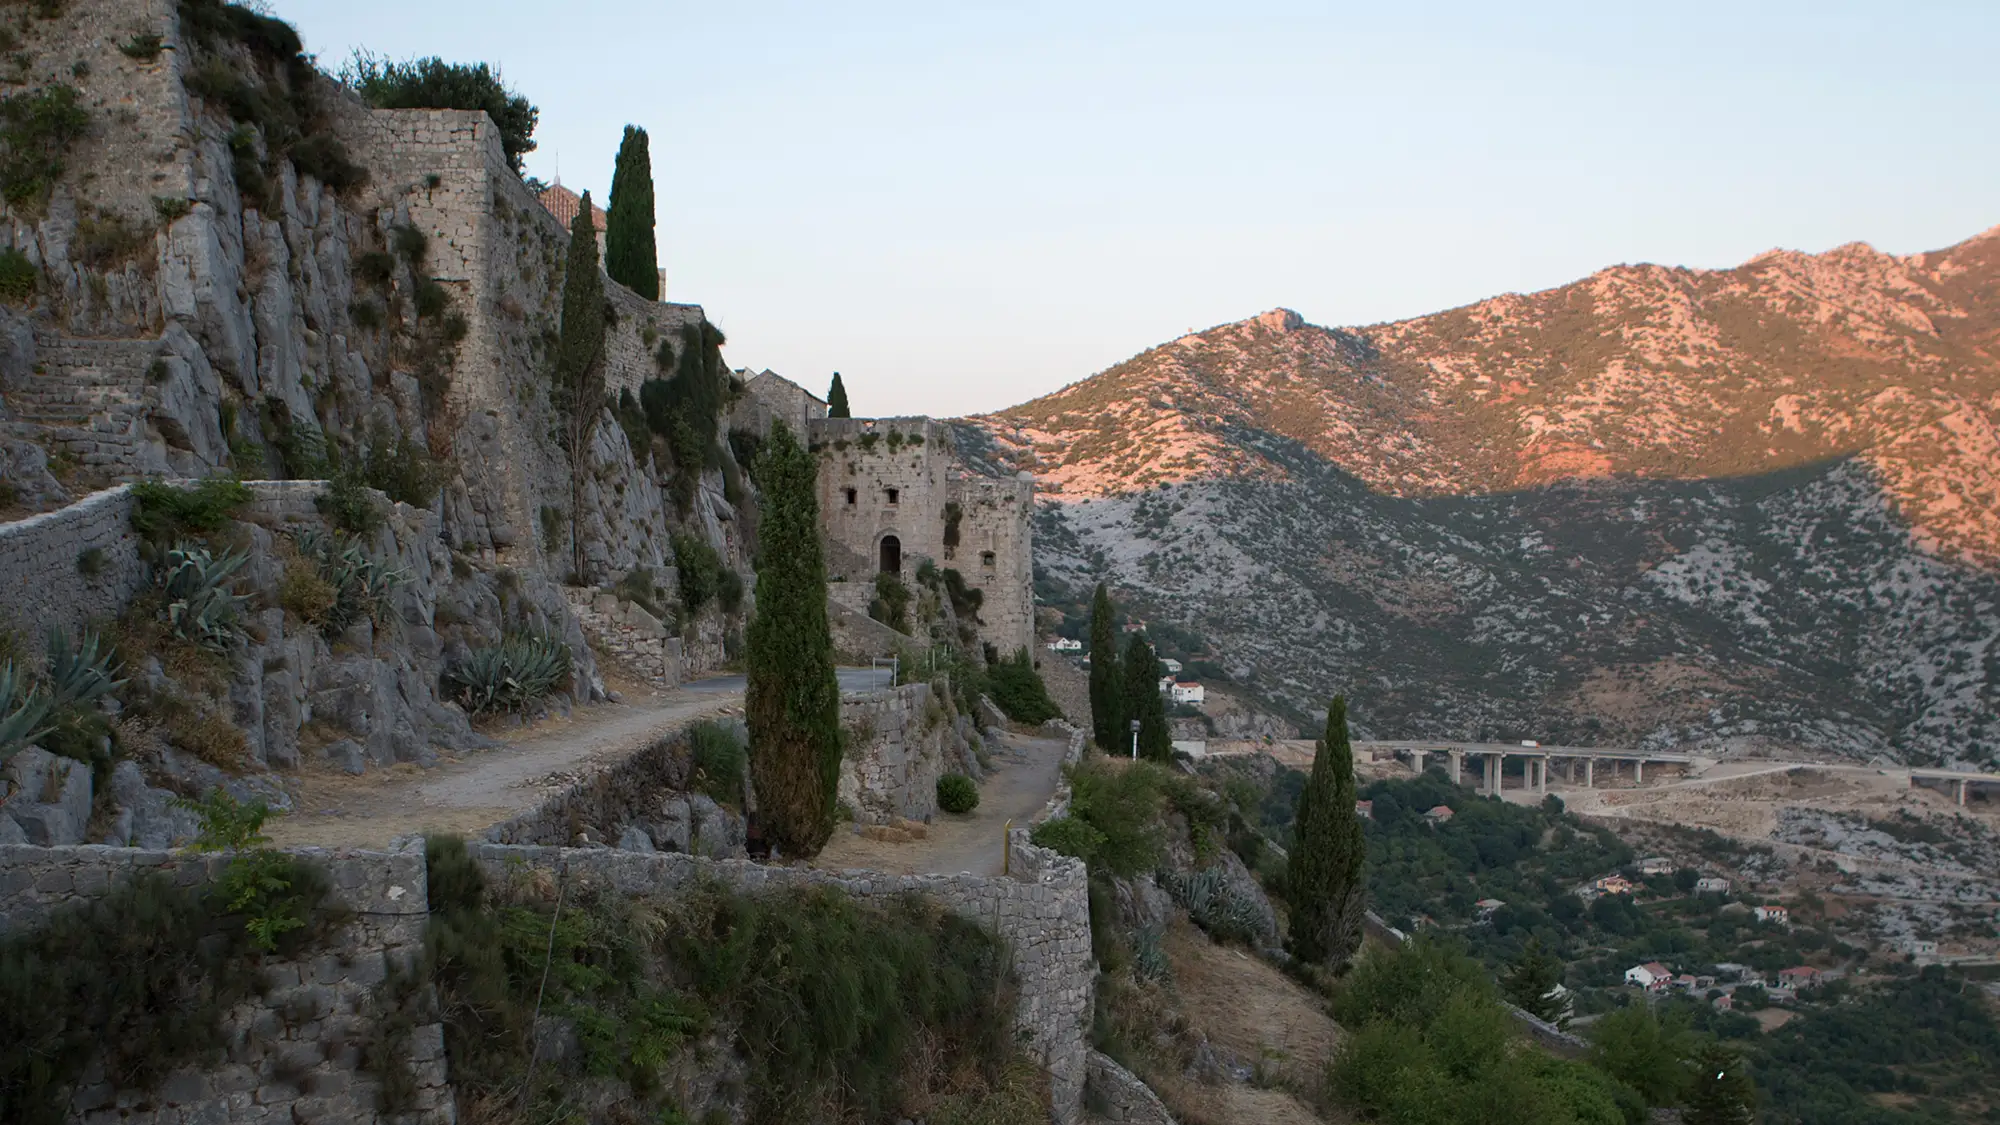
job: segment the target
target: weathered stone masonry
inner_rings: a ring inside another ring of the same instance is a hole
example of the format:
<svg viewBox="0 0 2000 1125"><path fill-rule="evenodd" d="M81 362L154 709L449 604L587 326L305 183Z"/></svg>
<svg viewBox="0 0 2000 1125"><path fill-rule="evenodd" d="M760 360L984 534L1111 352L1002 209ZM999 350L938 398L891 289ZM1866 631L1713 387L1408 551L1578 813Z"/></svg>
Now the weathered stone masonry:
<svg viewBox="0 0 2000 1125"><path fill-rule="evenodd" d="M230 1044L220 1065L187 1068L170 1075L153 1091L118 1090L89 1075L73 1095L71 1120L82 1125L181 1125L267 1122L273 1125L345 1125L394 1121L449 1125L456 1120L455 1100L447 1079L442 1027L434 1022L416 1029L407 1059L418 1088L414 1114L391 1119L376 1111L377 1081L360 1068L360 1051L374 1018L375 991L392 961L404 966L422 953L427 909L426 869L421 841L390 853L304 851L328 871L336 900L354 914L328 945L296 961L268 962L263 969L270 990L233 1010L224 1021ZM0 845L0 934L35 927L59 906L102 896L113 887L147 872L162 872L184 887L212 879L224 860L190 853L95 847L51 848Z"/></svg>

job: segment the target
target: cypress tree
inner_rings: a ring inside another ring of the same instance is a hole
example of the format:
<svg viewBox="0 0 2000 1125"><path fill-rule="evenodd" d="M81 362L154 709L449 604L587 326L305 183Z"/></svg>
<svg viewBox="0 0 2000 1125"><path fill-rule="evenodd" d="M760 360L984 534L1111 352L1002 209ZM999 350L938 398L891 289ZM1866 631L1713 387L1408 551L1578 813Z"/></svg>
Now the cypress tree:
<svg viewBox="0 0 2000 1125"><path fill-rule="evenodd" d="M1292 910L1289 942L1292 954L1303 961L1337 967L1346 963L1360 946L1365 905L1363 873L1365 838L1354 808L1356 789L1344 698L1337 696L1330 703L1325 734L1319 743L1311 775L1297 802L1295 822L1296 843L1288 861L1287 898Z"/></svg>
<svg viewBox="0 0 2000 1125"><path fill-rule="evenodd" d="M840 373L834 372L827 400L829 418L847 418L851 416L848 399Z"/></svg>
<svg viewBox="0 0 2000 1125"><path fill-rule="evenodd" d="M1117 752L1122 744L1125 726L1120 697L1121 684L1113 607L1105 585L1100 582L1094 596L1090 635L1090 655L1091 663L1089 685L1093 733L1097 745L1106 752Z"/></svg>
<svg viewBox="0 0 2000 1125"><path fill-rule="evenodd" d="M1691 1060L1692 1088L1680 1115L1684 1125L1753 1125L1755 1119L1756 1091L1743 1058L1738 1052L1718 1042L1708 1041L1698 1048Z"/></svg>
<svg viewBox="0 0 2000 1125"><path fill-rule="evenodd" d="M658 259L655 232L655 202L647 132L642 128L627 125L617 156L606 223L606 271L611 278L648 300L659 300Z"/></svg>
<svg viewBox="0 0 2000 1125"><path fill-rule="evenodd" d="M1501 982L1508 999L1518 1007L1553 1025L1566 1028L1569 1021L1565 1012L1567 1005L1561 997L1550 995L1562 981L1563 969L1561 962L1544 946L1539 938L1532 938L1522 952L1510 965Z"/></svg>
<svg viewBox="0 0 2000 1125"><path fill-rule="evenodd" d="M552 399L562 418L560 435L571 462L570 533L573 577L580 583L584 578L584 557L580 515L589 472L588 451L605 399L602 359L605 333L605 301L589 192L585 192L571 228L563 282L562 317L560 325Z"/></svg>
<svg viewBox="0 0 2000 1125"><path fill-rule="evenodd" d="M832 833L841 753L839 697L826 604L826 576L818 525L815 459L800 445L784 421L777 421L762 449L754 476L764 498L759 533L755 610L748 631L748 678L745 714L749 732L749 762L765 837L787 858L807 858L820 852Z"/></svg>
<svg viewBox="0 0 2000 1125"><path fill-rule="evenodd" d="M1127 724L1121 745L1129 751L1131 735L1128 724L1133 718L1140 721L1136 749L1140 757L1156 761L1170 761L1172 755L1171 734L1166 721L1165 706L1159 684L1163 669L1144 635L1134 633L1122 659L1123 688L1120 711Z"/></svg>

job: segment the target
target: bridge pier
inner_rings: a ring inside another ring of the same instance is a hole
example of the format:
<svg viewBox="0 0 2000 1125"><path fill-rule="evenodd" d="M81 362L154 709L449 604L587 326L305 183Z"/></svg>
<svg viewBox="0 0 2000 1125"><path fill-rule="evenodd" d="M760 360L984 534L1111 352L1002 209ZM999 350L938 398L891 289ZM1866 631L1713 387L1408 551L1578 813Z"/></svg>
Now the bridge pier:
<svg viewBox="0 0 2000 1125"><path fill-rule="evenodd" d="M1450 775L1451 782L1455 786L1461 784L1461 777L1463 753L1455 750L1448 752Z"/></svg>
<svg viewBox="0 0 2000 1125"><path fill-rule="evenodd" d="M1585 784L1586 788L1594 788L1594 758L1585 758Z"/></svg>
<svg viewBox="0 0 2000 1125"><path fill-rule="evenodd" d="M1635 761L1635 785L1643 785L1643 775L1644 759Z"/></svg>
<svg viewBox="0 0 2000 1125"><path fill-rule="evenodd" d="M1539 759L1537 771L1538 789L1539 793L1546 795L1548 791L1549 758L1544 756Z"/></svg>

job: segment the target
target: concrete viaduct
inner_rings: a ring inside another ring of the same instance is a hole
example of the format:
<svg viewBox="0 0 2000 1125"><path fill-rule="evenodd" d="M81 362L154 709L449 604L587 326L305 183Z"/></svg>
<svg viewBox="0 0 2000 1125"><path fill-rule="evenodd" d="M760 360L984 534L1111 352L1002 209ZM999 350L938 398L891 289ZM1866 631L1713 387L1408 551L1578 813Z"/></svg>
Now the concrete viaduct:
<svg viewBox="0 0 2000 1125"><path fill-rule="evenodd" d="M1462 784L1466 757L1478 759L1481 773L1477 791L1496 795L1501 788L1506 758L1522 758L1526 765L1526 787L1545 794L1548 790L1548 771L1551 760L1561 761L1566 779L1573 783L1577 780L1577 763L1582 762L1582 782L1587 787L1594 787L1597 762L1606 762L1615 780L1622 763L1631 762L1634 783L1644 784L1644 766L1649 763L1687 766L1697 761L1696 755L1619 749L1529 745L1510 743L1459 743L1435 741L1357 741L1352 744L1357 751L1389 751L1399 760L1408 756L1416 773L1423 773L1428 755L1437 754L1448 759L1448 773L1454 784Z"/></svg>

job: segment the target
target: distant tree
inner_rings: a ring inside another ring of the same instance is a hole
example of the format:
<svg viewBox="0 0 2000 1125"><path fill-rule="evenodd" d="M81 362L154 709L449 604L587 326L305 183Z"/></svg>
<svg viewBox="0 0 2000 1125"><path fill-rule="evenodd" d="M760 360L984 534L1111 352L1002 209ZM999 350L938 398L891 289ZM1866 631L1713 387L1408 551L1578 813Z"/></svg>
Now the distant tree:
<svg viewBox="0 0 2000 1125"><path fill-rule="evenodd" d="M505 87L499 71L484 63L470 64L448 63L438 57L397 62L358 50L340 72L340 79L374 107L395 109L418 108L484 110L498 126L504 154L516 175L522 172L524 155L538 147L532 138L540 111L524 97Z"/></svg>
<svg viewBox="0 0 2000 1125"><path fill-rule="evenodd" d="M828 407L828 417L833 418L847 418L851 416L849 402L840 373L834 372L827 399Z"/></svg>
<svg viewBox="0 0 2000 1125"><path fill-rule="evenodd" d="M1568 1025L1568 1004L1559 995L1551 996L1562 982L1563 968L1561 961L1543 945L1539 938L1531 938L1520 954L1511 964L1502 978L1502 989L1515 1005L1545 1021L1565 1029Z"/></svg>
<svg viewBox="0 0 2000 1125"><path fill-rule="evenodd" d="M1365 908L1365 836L1355 809L1356 788L1344 697L1336 696L1329 705L1326 730L1318 745L1311 774L1298 799L1295 820L1296 843L1289 857L1287 899L1291 909L1290 945L1293 956L1307 962L1339 967L1345 965L1361 945Z"/></svg>
<svg viewBox="0 0 2000 1125"><path fill-rule="evenodd" d="M1756 1090L1744 1060L1738 1052L1718 1042L1709 1041L1696 1048L1691 1063L1691 1087L1681 1113L1682 1125L1751 1125L1755 1121Z"/></svg>
<svg viewBox="0 0 2000 1125"><path fill-rule="evenodd" d="M577 582L585 580L581 514L589 471L589 448L606 399L602 360L605 332L605 301L589 193L584 192L577 216L572 222L563 283L562 319L560 323L552 399L563 421L560 435L571 463L571 518L569 522L573 573Z"/></svg>
<svg viewBox="0 0 2000 1125"><path fill-rule="evenodd" d="M1652 1107L1677 1105L1687 1088L1690 1075L1685 1063L1691 1035L1679 1020L1661 1021L1649 1006L1635 1005L1606 1014L1591 1027L1591 1060L1597 1067L1639 1093Z"/></svg>
<svg viewBox="0 0 2000 1125"><path fill-rule="evenodd" d="M658 259L655 235L655 202L647 132L643 128L627 125L618 151L606 223L606 271L610 277L650 301L659 299Z"/></svg>
<svg viewBox="0 0 2000 1125"><path fill-rule="evenodd" d="M1136 718L1140 724L1137 734L1137 750L1140 757L1156 761L1170 761L1172 756L1171 734L1166 720L1164 699L1159 684L1163 669L1143 634L1134 633L1121 660L1122 687L1119 713L1128 723ZM1129 746L1131 735L1128 729L1123 746Z"/></svg>
<svg viewBox="0 0 2000 1125"><path fill-rule="evenodd" d="M747 637L748 679L745 708L752 778L764 835L787 859L816 856L831 835L841 756L838 691L826 604L826 582L816 500L816 462L779 419L765 444L755 476L763 495L757 564L756 602Z"/></svg>
<svg viewBox="0 0 2000 1125"><path fill-rule="evenodd" d="M1090 661L1089 695L1091 704L1093 733L1097 745L1107 752L1116 752L1123 743L1125 726L1120 697L1121 685L1114 609L1105 585L1100 582L1095 591L1090 630Z"/></svg>

